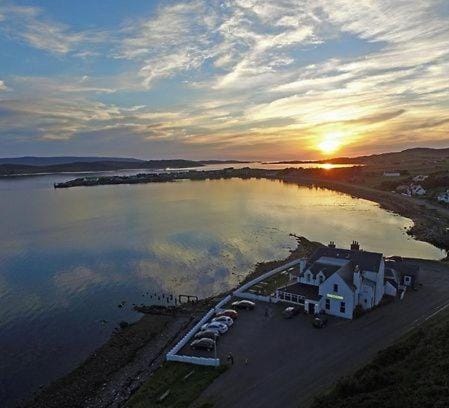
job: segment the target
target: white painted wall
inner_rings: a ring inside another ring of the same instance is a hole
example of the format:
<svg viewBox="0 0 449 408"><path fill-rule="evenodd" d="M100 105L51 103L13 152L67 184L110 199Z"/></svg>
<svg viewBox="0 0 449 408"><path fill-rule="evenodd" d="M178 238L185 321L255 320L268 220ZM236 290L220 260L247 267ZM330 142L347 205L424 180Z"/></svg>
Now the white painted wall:
<svg viewBox="0 0 449 408"><path fill-rule="evenodd" d="M350 319L352 319L354 307L355 307L354 295L354 291L350 289L344 280L343 280L338 273L334 273L323 283L319 286L319 293L322 297L320 304L320 308L324 310L328 314ZM327 294L342 296L343 300L339 300L330 298L330 308L329 310L325 308L326 300L328 298ZM345 302L345 313L341 313L340 310L341 302ZM338 284L338 292L334 292L333 288L334 284Z"/></svg>

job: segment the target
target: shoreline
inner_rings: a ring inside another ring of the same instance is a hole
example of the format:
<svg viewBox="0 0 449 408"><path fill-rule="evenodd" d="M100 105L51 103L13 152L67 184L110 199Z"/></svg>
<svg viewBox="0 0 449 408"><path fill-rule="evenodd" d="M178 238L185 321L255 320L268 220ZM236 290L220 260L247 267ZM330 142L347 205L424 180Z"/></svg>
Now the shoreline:
<svg viewBox="0 0 449 408"><path fill-rule="evenodd" d="M166 353L181 338L183 333L194 325L213 304L236 289L234 288L201 300L193 304L183 304L172 309L173 315L144 313L140 319L121 330L114 331L107 342L95 351L76 368L64 376L52 382L17 404L22 408L60 408L60 406L86 408L105 408L120 407L151 377L152 373L164 363ZM310 241L303 237L290 234L297 242L296 248L292 249L286 258L257 263L244 281L253 279L276 267L299 257L303 257L315 249L320 243Z"/></svg>
<svg viewBox="0 0 449 408"><path fill-rule="evenodd" d="M157 174L148 173L129 176L118 176L90 178L78 178L53 185L57 189L61 189L77 187L90 187L108 185L157 183L174 182L183 180L200 181L215 179L225 179L238 178L242 179L261 178L308 186L308 185L320 187L348 194L354 197L376 202L382 208L412 220L414 225L406 232L416 239L429 243L447 252L449 248L449 209L421 199L408 197L399 194L372 188L359 184L342 181L330 176L326 177L326 172L314 171L308 171L311 169L299 169L267 170L246 167L237 169L231 168L216 170L201 171L191 170L187 171ZM336 175L344 179L354 174L350 173L359 171L356 167L342 168Z"/></svg>
<svg viewBox="0 0 449 408"><path fill-rule="evenodd" d="M433 205L415 198L407 197L394 193L379 190L351 183L344 182L319 178L301 178L288 176L282 178L283 181L300 185L308 185L325 188L347 194L357 198L365 199L377 203L382 208L401 216L412 220L414 225L406 232L415 239L421 241L426 242L444 251L448 252L449 248L449 209L442 207Z"/></svg>

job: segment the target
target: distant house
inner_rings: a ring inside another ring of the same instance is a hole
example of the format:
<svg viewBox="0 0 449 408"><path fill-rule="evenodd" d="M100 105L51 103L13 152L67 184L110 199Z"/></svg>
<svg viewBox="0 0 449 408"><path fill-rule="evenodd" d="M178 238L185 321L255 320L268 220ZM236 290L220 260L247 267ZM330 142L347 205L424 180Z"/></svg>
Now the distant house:
<svg viewBox="0 0 449 408"><path fill-rule="evenodd" d="M419 277L419 266L403 261L395 261L387 260L385 263L385 278L393 282L397 285L398 289L404 289L408 287L414 287L417 285Z"/></svg>
<svg viewBox="0 0 449 408"><path fill-rule="evenodd" d="M426 194L426 191L421 185L417 184L412 184L411 183L410 188L411 195L416 196L421 196Z"/></svg>
<svg viewBox="0 0 449 408"><path fill-rule="evenodd" d="M411 196L421 196L426 194L426 191L421 185L417 184L411 184L409 185L401 185L396 188L396 191L404 195Z"/></svg>
<svg viewBox="0 0 449 408"><path fill-rule="evenodd" d="M422 182L428 178L430 176L426 175L418 175L412 178L413 181L419 183L417 182Z"/></svg>
<svg viewBox="0 0 449 408"><path fill-rule="evenodd" d="M401 173L399 172L384 172L383 175L385 177L400 177L401 175Z"/></svg>
<svg viewBox="0 0 449 408"><path fill-rule="evenodd" d="M309 259L301 261L295 277L296 282L276 290L276 299L303 306L306 312L311 314L323 312L340 317L351 319L355 308L359 305L365 310L370 309L380 303L385 292L384 265L384 259L382 254L360 250L358 243L354 241L349 250L336 248L332 241L328 247L318 248Z"/></svg>
<svg viewBox="0 0 449 408"><path fill-rule="evenodd" d="M440 202L444 203L449 204L449 190L445 191L447 192L440 193L437 197L437 200Z"/></svg>

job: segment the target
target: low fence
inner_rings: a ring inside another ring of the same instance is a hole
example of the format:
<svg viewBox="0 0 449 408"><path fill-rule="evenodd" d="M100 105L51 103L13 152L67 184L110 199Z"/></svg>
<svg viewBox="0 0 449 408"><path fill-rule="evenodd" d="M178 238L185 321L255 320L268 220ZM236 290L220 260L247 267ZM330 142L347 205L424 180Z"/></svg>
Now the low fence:
<svg viewBox="0 0 449 408"><path fill-rule="evenodd" d="M274 275L300 263L301 260L298 259L282 265L258 277L243 285L233 292L233 295L237 297L253 300L257 300L266 302L275 301L271 296L258 295L256 294L246 292L246 290L260 282Z"/></svg>
<svg viewBox="0 0 449 408"><path fill-rule="evenodd" d="M187 344L201 327L204 324L212 318L217 310L221 309L223 306L231 300L231 295L228 295L207 312L193 328L166 354L166 361L175 361L199 365L212 366L220 366L220 358L210 358L182 355L178 355L179 351ZM270 277L299 263L301 260L295 260L274 269L248 282L233 292L234 296L241 298L266 302L274 302L278 301L270 296L259 295L246 292L245 291L256 284Z"/></svg>
<svg viewBox="0 0 449 408"><path fill-rule="evenodd" d="M217 309L221 308L232 299L230 294L223 299L213 308L208 311L200 320L166 355L166 361L176 361L189 363L199 365L217 366L220 365L220 360L217 358L208 358L180 355L176 354L189 342L196 332L198 332L202 325L204 324L213 317Z"/></svg>

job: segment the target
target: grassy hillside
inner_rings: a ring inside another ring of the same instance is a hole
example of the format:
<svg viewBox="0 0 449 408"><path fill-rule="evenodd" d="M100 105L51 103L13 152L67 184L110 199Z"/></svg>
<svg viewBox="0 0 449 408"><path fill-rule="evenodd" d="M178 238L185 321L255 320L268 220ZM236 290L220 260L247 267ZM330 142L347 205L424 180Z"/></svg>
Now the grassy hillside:
<svg viewBox="0 0 449 408"><path fill-rule="evenodd" d="M449 407L449 313L445 312L438 315L419 329L415 329L396 344L380 352L373 361L349 377L340 380L329 393L316 398L311 408L347 408L351 407L366 408L404 408L438 408Z"/></svg>
<svg viewBox="0 0 449 408"><path fill-rule="evenodd" d="M202 391L222 373L226 370L226 366L216 367L195 366L187 364L165 362L162 367L157 370L154 374L138 391L126 404L126 408L149 408L154 407L183 408L187 407L198 398Z"/></svg>

